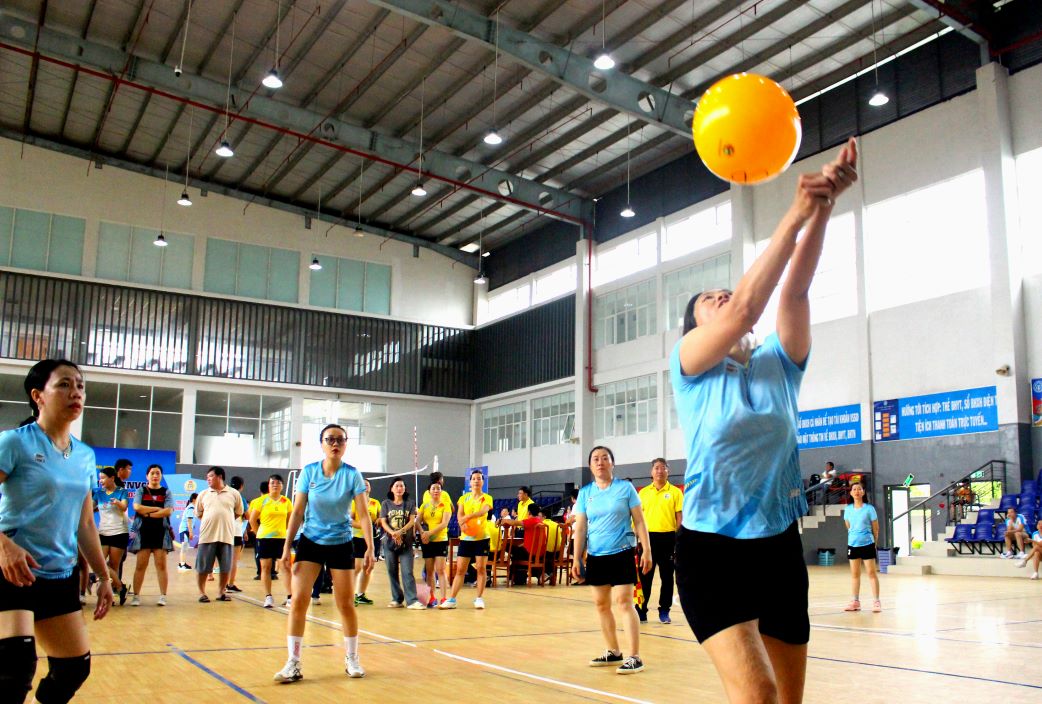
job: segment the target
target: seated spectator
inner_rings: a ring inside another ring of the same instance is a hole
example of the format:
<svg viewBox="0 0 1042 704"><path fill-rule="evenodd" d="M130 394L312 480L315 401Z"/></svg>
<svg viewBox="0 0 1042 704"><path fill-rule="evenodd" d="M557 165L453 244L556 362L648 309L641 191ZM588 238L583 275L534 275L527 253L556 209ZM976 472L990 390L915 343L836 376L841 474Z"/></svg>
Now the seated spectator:
<svg viewBox="0 0 1042 704"><path fill-rule="evenodd" d="M1007 511L1005 534L1005 550L1000 557L1008 559L1017 558L1022 559L1026 557L1024 550L1024 540L1026 536L1026 529L1024 517L1016 512L1016 508L1010 507ZM1015 539L1019 551L1014 555L1012 551L1012 544Z"/></svg>
<svg viewBox="0 0 1042 704"><path fill-rule="evenodd" d="M519 488L517 496L518 500L517 508L513 513L518 521L524 521L529 515L530 507L535 505L533 501L530 497L531 491L528 486L523 486Z"/></svg>
<svg viewBox="0 0 1042 704"><path fill-rule="evenodd" d="M1025 557L1021 559L1017 566L1023 568L1030 560L1033 565L1033 572L1029 578L1036 581L1039 577L1039 568L1042 561L1042 519L1038 519L1036 528L1031 537L1032 548Z"/></svg>
<svg viewBox="0 0 1042 704"><path fill-rule="evenodd" d="M529 559L533 549L536 532L534 528L539 525L550 523L553 527L547 526L547 552L551 552L550 545L550 539L551 531L555 531L554 535L555 547L559 542L560 529L555 522L548 521L543 517L541 507L533 502L528 508L528 516L523 520L507 518L501 518L501 524L511 526L522 527L524 531L522 543L514 546L512 552L512 561ZM524 584L527 570L521 568L513 570L514 584Z"/></svg>
<svg viewBox="0 0 1042 704"><path fill-rule="evenodd" d="M572 525L575 521L574 508L578 498L579 490L575 488L573 488L570 493L569 502L565 510L563 524L566 525Z"/></svg>

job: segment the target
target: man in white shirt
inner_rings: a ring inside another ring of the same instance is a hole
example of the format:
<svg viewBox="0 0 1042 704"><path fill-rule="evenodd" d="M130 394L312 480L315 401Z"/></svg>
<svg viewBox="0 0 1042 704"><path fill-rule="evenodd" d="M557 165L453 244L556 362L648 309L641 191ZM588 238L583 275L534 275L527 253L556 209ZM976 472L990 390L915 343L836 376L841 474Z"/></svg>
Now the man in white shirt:
<svg viewBox="0 0 1042 704"><path fill-rule="evenodd" d="M199 542L196 561L197 583L200 594L199 601L205 603L210 601L205 591L206 582L212 573L215 558L220 567L220 576L218 601L231 601L225 590L230 576L237 521L243 514L243 502L240 493L225 484L225 472L222 467L214 466L207 471L208 488L199 493L196 502L196 516L199 533Z"/></svg>

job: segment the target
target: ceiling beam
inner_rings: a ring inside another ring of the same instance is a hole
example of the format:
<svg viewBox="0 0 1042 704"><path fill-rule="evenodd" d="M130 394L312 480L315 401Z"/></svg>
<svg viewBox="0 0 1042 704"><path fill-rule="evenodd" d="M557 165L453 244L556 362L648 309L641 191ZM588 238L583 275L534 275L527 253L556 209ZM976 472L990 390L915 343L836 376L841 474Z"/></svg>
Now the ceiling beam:
<svg viewBox="0 0 1042 704"><path fill-rule="evenodd" d="M680 135L689 135L689 115L694 109L694 103L672 94L668 91L616 70L600 71L595 68L591 59L503 24L495 20L466 10L445 0L369 0L369 2L429 25L441 27L467 39L481 43L489 49L499 52L581 94L650 124L657 124Z"/></svg>
<svg viewBox="0 0 1042 704"><path fill-rule="evenodd" d="M908 0L910 4L935 16L938 20L979 45L981 52L981 60L982 66L990 61L990 32L976 24L971 18L964 15L949 3L942 2L938 0Z"/></svg>
<svg viewBox="0 0 1042 704"><path fill-rule="evenodd" d="M132 57L117 49L2 14L0 18L0 36L12 38L17 45L8 48L30 56L37 55L31 48L38 39L41 57L78 70L87 70L97 77L124 84L208 111L223 111L226 85L202 76L184 73L178 78L167 66L141 57ZM358 155L405 171L418 172L412 164L418 153L415 144L255 94L244 106L234 119L249 122L307 141L315 141L337 150ZM423 177L458 185L495 200L500 200L553 217L580 223L588 213L589 203L567 192L442 152L430 151L425 154ZM557 205L551 210L540 205L540 195L548 192ZM511 195L503 196L498 188L504 180L513 186ZM459 173L478 174L464 184ZM127 79L117 76L128 65Z"/></svg>

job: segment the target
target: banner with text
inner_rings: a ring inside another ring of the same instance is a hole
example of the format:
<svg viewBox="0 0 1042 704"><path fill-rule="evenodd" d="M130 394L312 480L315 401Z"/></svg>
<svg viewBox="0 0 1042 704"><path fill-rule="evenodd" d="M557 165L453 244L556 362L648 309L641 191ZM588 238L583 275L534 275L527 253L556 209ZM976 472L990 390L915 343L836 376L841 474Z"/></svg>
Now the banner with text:
<svg viewBox="0 0 1042 704"><path fill-rule="evenodd" d="M805 411L800 411L797 429L798 446L799 450L856 444L861 443L861 404L853 404L842 406Z"/></svg>
<svg viewBox="0 0 1042 704"><path fill-rule="evenodd" d="M876 441L903 440L952 435L994 431L998 429L996 386L977 388L874 402L874 436Z"/></svg>
<svg viewBox="0 0 1042 704"><path fill-rule="evenodd" d="M1032 427L1042 427L1042 379L1033 379L1031 383L1032 413Z"/></svg>
<svg viewBox="0 0 1042 704"><path fill-rule="evenodd" d="M132 464L131 474L124 485L129 495L128 516L134 517L133 503L138 490L147 483L147 470L150 465L157 464L161 467L165 478L175 472L176 460L176 452L172 451L117 448L94 447L98 472L104 466L114 466L118 459L128 459Z"/></svg>

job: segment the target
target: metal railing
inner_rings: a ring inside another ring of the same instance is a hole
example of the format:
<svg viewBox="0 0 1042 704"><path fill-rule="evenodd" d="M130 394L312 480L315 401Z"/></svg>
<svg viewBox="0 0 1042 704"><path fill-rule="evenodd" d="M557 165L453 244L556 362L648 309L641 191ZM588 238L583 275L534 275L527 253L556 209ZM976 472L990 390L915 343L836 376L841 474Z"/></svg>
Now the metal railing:
<svg viewBox="0 0 1042 704"><path fill-rule="evenodd" d="M978 509L1005 493L1007 477L1007 460L990 460L899 514L888 521L888 544L893 541L895 524L902 519L907 520L908 536L912 535L913 513L919 511L921 515L923 537L930 535L927 526L932 514L931 504L939 499L944 504L946 513L945 527L963 519L968 511ZM977 484L977 492L973 489Z"/></svg>

